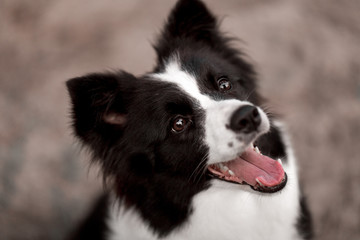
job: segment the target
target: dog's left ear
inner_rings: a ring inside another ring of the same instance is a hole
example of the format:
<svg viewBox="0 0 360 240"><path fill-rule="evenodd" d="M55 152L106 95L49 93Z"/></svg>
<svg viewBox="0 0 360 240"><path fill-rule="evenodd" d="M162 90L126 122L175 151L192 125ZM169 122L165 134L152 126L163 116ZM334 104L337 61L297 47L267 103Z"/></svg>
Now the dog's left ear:
<svg viewBox="0 0 360 240"><path fill-rule="evenodd" d="M174 8L170 14L168 18L164 33L169 37L188 37L203 41L211 41L212 36L214 31L217 27L217 23L216 19L210 12L207 8L204 3L198 0L179 0Z"/></svg>
<svg viewBox="0 0 360 240"><path fill-rule="evenodd" d="M217 20L208 9L204 3L199 0L179 0L169 15L162 33L155 47L158 55L163 55L166 49L173 48L176 41L180 40L188 39L211 45L218 41L219 35L218 33Z"/></svg>

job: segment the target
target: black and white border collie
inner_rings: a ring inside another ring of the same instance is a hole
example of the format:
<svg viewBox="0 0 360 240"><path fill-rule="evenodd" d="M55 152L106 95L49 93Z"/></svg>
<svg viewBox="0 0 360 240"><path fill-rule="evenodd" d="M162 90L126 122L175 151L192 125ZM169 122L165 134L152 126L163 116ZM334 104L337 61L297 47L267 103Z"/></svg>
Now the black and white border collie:
<svg viewBox="0 0 360 240"><path fill-rule="evenodd" d="M230 39L218 30L217 20L200 0L180 0L173 9L155 46L157 61L153 71L142 76L135 76L124 71L105 73L96 73L68 80L67 85L73 105L73 125L75 134L85 146L91 150L95 162L100 163L107 183L111 190L107 196L101 199L93 212L75 235L76 239L247 239L253 240L268 239L310 239L312 235L310 216L300 190L294 156L280 124L275 118L260 107L264 103L256 89L256 77L252 66L244 60L242 54L231 46Z"/></svg>

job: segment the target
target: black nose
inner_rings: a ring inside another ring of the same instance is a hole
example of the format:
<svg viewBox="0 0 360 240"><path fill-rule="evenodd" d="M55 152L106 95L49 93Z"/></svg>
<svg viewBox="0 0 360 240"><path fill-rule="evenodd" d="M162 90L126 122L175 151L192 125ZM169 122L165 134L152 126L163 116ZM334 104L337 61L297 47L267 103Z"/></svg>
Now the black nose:
<svg viewBox="0 0 360 240"><path fill-rule="evenodd" d="M235 111L231 117L230 122L230 127L232 130L247 133L257 130L257 129L261 122L261 118L259 113L256 107L250 105L246 105L239 108Z"/></svg>

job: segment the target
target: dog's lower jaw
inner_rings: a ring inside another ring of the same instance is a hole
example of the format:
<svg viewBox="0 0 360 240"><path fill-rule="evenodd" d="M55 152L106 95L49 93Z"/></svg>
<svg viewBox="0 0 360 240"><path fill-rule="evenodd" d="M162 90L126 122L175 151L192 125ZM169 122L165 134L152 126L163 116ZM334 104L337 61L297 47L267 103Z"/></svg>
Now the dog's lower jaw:
<svg viewBox="0 0 360 240"><path fill-rule="evenodd" d="M201 192L194 196L192 204L193 212L189 217L184 224L174 230L162 239L180 240L181 239L234 239L244 237L255 240L266 239L302 239L299 234L295 226L300 213L299 208L299 200L300 196L295 161L291 151L287 151L288 160L284 167L288 175L288 182L285 188L277 193L271 194L263 194L253 191L250 187L226 183L217 180L213 180L210 188ZM158 235L151 229L147 223L143 221L138 212L133 209L123 209L122 206L111 205L109 222L110 239L158 239Z"/></svg>

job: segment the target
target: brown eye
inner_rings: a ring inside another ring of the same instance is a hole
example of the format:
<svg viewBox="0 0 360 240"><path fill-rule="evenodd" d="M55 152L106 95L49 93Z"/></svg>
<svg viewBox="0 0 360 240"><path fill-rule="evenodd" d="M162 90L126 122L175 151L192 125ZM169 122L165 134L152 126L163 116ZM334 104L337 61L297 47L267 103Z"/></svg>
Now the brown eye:
<svg viewBox="0 0 360 240"><path fill-rule="evenodd" d="M176 117L173 122L172 127L172 131L177 133L181 132L186 128L190 121L190 120L184 117L180 116L178 117Z"/></svg>
<svg viewBox="0 0 360 240"><path fill-rule="evenodd" d="M218 81L219 90L222 92L224 92L230 90L232 87L231 83L227 78L223 77L221 77Z"/></svg>

